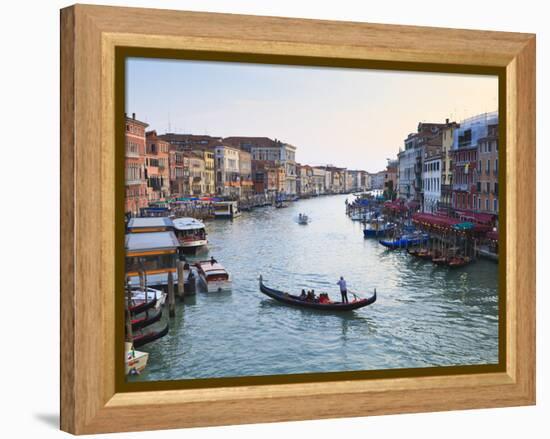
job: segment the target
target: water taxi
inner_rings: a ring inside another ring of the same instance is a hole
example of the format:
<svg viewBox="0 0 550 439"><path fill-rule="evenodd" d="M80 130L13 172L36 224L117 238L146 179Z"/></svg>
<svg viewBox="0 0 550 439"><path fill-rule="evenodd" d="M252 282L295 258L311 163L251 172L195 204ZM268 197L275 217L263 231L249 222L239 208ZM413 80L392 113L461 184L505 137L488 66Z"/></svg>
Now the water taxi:
<svg viewBox="0 0 550 439"><path fill-rule="evenodd" d="M209 260L197 262L196 265L198 272L200 281L205 288L207 292L218 292L231 289L232 283L229 275L225 268L213 258Z"/></svg>
<svg viewBox="0 0 550 439"><path fill-rule="evenodd" d="M174 232L179 242L180 249L186 252L194 253L198 250L205 247L207 244L207 236L204 223L197 219L189 217L182 218L177 218L172 220L174 228Z"/></svg>
<svg viewBox="0 0 550 439"><path fill-rule="evenodd" d="M238 203L235 201L221 201L213 203L214 211L214 217L217 219L233 219L241 215L241 212L238 207Z"/></svg>

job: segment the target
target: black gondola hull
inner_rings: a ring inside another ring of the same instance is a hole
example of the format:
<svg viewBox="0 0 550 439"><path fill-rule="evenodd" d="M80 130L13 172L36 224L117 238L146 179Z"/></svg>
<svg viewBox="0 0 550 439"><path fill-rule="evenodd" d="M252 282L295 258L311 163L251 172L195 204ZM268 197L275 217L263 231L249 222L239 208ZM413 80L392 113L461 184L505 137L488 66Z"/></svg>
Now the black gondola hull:
<svg viewBox="0 0 550 439"><path fill-rule="evenodd" d="M301 299L297 296L292 295L268 287L264 285L262 280L260 277L260 291L269 297L279 302L294 306L320 310L327 311L350 311L368 306L376 301L376 292L369 298L355 301L347 303L337 302L325 304L314 302L309 302Z"/></svg>
<svg viewBox="0 0 550 439"><path fill-rule="evenodd" d="M134 315L144 312L152 308L156 305L157 301L157 300L156 296L153 300L146 302L144 302L138 305L134 306L130 306L129 309L130 313Z"/></svg>
<svg viewBox="0 0 550 439"><path fill-rule="evenodd" d="M132 330L138 330L144 328L153 324L161 320L162 314L162 310L159 310L156 314L150 317L145 316L145 317L133 320L132 323Z"/></svg>
<svg viewBox="0 0 550 439"><path fill-rule="evenodd" d="M138 335L133 337L133 344L136 349L146 344L161 338L167 334L169 329L169 325L167 324L162 330L158 331L152 331L142 335Z"/></svg>

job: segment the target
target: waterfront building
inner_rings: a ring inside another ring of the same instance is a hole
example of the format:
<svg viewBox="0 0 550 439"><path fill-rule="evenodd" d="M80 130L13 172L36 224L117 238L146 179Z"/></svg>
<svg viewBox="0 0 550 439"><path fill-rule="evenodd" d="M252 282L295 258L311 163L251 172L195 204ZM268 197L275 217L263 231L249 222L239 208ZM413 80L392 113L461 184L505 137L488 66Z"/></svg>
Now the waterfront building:
<svg viewBox="0 0 550 439"><path fill-rule="evenodd" d="M206 180L205 175L206 168L205 164L204 155L202 151L193 151L186 153L189 161L189 184L190 190L189 194L195 196L200 196L206 194L206 190L205 183Z"/></svg>
<svg viewBox="0 0 550 439"><path fill-rule="evenodd" d="M204 148L198 148L194 149L194 152L200 154L200 155L204 161L204 168L202 186L203 184L204 191L201 195L213 195L216 193L215 174L215 155L214 150L211 146Z"/></svg>
<svg viewBox="0 0 550 439"><path fill-rule="evenodd" d="M422 185L423 159L424 153L441 147L442 139L441 131L447 125L442 123L426 123L420 122L417 127L417 132L409 134L404 141L404 149L400 151L398 155L399 167L398 175L399 183L399 197L406 200L415 200L420 206L422 202Z"/></svg>
<svg viewBox="0 0 550 439"><path fill-rule="evenodd" d="M146 163L146 141L145 130L148 125L147 123L137 120L134 112L131 118L125 115L125 212L135 215L139 214L140 209L148 206L147 185L145 165Z"/></svg>
<svg viewBox="0 0 550 439"><path fill-rule="evenodd" d="M223 144L221 145L215 146L215 158L216 180L216 193L221 196L225 196L235 198L239 197L240 193L240 180L239 149L228 145Z"/></svg>
<svg viewBox="0 0 550 439"><path fill-rule="evenodd" d="M437 213L441 197L442 164L442 155L439 151L433 154L426 153L424 158L423 171L423 204L422 208L424 212L431 213Z"/></svg>
<svg viewBox="0 0 550 439"><path fill-rule="evenodd" d="M326 173L326 193L342 193L346 191L346 169L333 166L334 165L328 165L325 167Z"/></svg>
<svg viewBox="0 0 550 439"><path fill-rule="evenodd" d="M455 133L460 126L461 125L455 122L450 122L448 118L446 121L446 125L442 130L442 140L441 163L441 193L439 206L439 210L449 215L452 206L453 180L452 163L451 152L454 141Z"/></svg>
<svg viewBox="0 0 550 439"><path fill-rule="evenodd" d="M284 173L285 179L282 192L291 195L296 195L296 160L295 162L296 147L287 143L265 137L228 137L223 139L224 143L250 153L252 161L264 161L273 162L277 165L282 165L284 168Z"/></svg>
<svg viewBox="0 0 550 439"><path fill-rule="evenodd" d="M383 187L386 198L392 200L396 198L398 185L397 184L398 164L398 160L388 160L388 163L384 172L384 180Z"/></svg>
<svg viewBox="0 0 550 439"><path fill-rule="evenodd" d="M171 145L169 150L170 184L170 190L171 196L182 196L190 194L189 179L189 157L182 151L178 150L176 146Z"/></svg>
<svg viewBox="0 0 550 439"><path fill-rule="evenodd" d="M320 195L327 192L326 182L328 181L326 176L327 172L323 167L312 167L311 186L312 184L312 194L316 195Z"/></svg>
<svg viewBox="0 0 550 439"><path fill-rule="evenodd" d="M278 164L274 161L262 160L252 160L252 170L253 186L255 194L262 194L270 196L275 196L283 192L285 183L284 168L282 165Z"/></svg>
<svg viewBox="0 0 550 439"><path fill-rule="evenodd" d="M296 191L299 196L309 196L315 194L315 189L313 177L313 169L311 166L307 165L296 164L296 171L297 175L296 182Z"/></svg>
<svg viewBox="0 0 550 439"><path fill-rule="evenodd" d="M245 198L250 197L254 192L254 184L252 178L252 165L251 154L243 150L239 150L239 162L240 184L240 197Z"/></svg>
<svg viewBox="0 0 550 439"><path fill-rule="evenodd" d="M480 212L498 215L499 210L498 187L498 176L499 172L498 153L499 137L498 128L498 124L489 124L488 129L487 136L483 137L478 140L478 172L477 193L478 193L476 210Z"/></svg>
<svg viewBox="0 0 550 439"><path fill-rule="evenodd" d="M170 196L170 181L169 154L170 144L162 139L158 138L156 131L153 130L146 133L146 157L145 168L147 184L147 193L149 203L157 201L164 201Z"/></svg>
<svg viewBox="0 0 550 439"><path fill-rule="evenodd" d="M348 188L347 186L348 191L357 191L361 190L361 172L363 171L355 170L347 170Z"/></svg>
<svg viewBox="0 0 550 439"><path fill-rule="evenodd" d="M386 172L384 171L379 171L379 172L372 174L371 175L371 189L374 190L382 190L384 189L385 177Z"/></svg>
<svg viewBox="0 0 550 439"><path fill-rule="evenodd" d="M477 208L479 202L478 183L479 179L478 170L478 141L488 136L489 130L489 126L498 123L498 112L485 113L468 118L460 123L460 127L456 129L451 152L453 179L453 209L465 211L463 210L471 211Z"/></svg>

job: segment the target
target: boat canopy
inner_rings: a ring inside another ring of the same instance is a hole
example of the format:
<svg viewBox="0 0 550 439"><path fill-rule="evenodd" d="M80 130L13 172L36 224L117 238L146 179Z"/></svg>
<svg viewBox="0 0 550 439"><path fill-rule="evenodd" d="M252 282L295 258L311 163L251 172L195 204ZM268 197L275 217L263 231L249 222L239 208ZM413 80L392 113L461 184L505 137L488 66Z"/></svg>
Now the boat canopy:
<svg viewBox="0 0 550 439"><path fill-rule="evenodd" d="M172 220L174 228L179 231L190 230L197 230L204 229L205 227L203 222L194 218L188 217L181 218L177 218Z"/></svg>
<svg viewBox="0 0 550 439"><path fill-rule="evenodd" d="M132 253L146 251L170 250L175 251L179 245L179 242L175 235L171 230L166 232L157 232L135 233L126 234L125 245L127 252Z"/></svg>
<svg viewBox="0 0 550 439"><path fill-rule="evenodd" d="M167 217L139 217L135 218L132 218L129 220L128 227L129 230L134 230L154 228L159 228L170 229L173 225L171 220Z"/></svg>

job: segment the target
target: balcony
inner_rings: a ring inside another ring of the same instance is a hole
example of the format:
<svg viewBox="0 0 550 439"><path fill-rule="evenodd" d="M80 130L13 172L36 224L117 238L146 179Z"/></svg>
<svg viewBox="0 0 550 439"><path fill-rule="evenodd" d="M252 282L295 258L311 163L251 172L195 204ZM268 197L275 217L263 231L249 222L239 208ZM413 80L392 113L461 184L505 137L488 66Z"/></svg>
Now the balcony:
<svg viewBox="0 0 550 439"><path fill-rule="evenodd" d="M144 182L143 181L139 179L137 179L132 180L126 180L125 185L126 183L126 186L136 185L140 185Z"/></svg>
<svg viewBox="0 0 550 439"><path fill-rule="evenodd" d="M455 184L457 183L453 184L453 190L458 191L467 191L468 189L468 185L467 183L461 184Z"/></svg>
<svg viewBox="0 0 550 439"><path fill-rule="evenodd" d="M140 155L137 151L133 151L126 149L125 156L128 158L139 158L140 156Z"/></svg>

